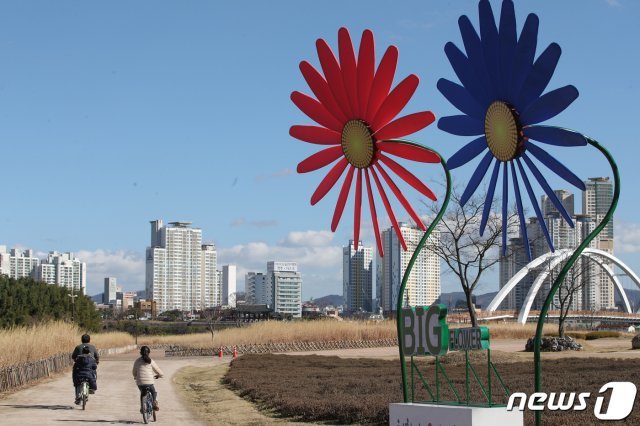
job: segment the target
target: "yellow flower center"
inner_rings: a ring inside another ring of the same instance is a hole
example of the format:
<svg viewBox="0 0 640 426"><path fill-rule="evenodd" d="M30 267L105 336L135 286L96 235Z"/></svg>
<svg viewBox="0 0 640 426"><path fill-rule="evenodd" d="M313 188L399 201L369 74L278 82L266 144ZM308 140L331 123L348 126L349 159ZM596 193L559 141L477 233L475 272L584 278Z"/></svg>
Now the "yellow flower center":
<svg viewBox="0 0 640 426"><path fill-rule="evenodd" d="M488 108L485 117L485 134L488 146L495 157L499 160L504 162L512 160L524 151L524 139L522 136L522 131L516 110L504 101L494 101Z"/></svg>
<svg viewBox="0 0 640 426"><path fill-rule="evenodd" d="M370 129L363 121L357 120L349 120L343 128L341 138L341 145L345 157L350 164L357 168L366 168L371 165L374 157L374 141Z"/></svg>

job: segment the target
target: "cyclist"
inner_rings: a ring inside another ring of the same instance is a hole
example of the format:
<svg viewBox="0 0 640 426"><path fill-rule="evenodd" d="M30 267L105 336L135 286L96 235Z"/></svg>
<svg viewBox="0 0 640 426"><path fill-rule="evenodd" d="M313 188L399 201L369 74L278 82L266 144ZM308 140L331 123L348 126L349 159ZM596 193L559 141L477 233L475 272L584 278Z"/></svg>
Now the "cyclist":
<svg viewBox="0 0 640 426"><path fill-rule="evenodd" d="M90 344L90 335L84 334L81 338L81 344L77 345L74 350L72 354L72 358L75 362L77 356L81 355L83 349L85 346L89 348L91 354L97 363L99 363L99 355L97 350L94 345Z"/></svg>
<svg viewBox="0 0 640 426"><path fill-rule="evenodd" d="M159 410L159 407L157 399L157 393L154 384L155 383L154 379L162 377L164 375L162 371L155 362L150 357L150 348L147 346L142 346L140 350L141 357L134 362L132 373L137 385L141 392L140 397L141 403L145 388L149 387L154 399L153 403L155 412Z"/></svg>
<svg viewBox="0 0 640 426"><path fill-rule="evenodd" d="M81 390L80 384L81 384L83 380L87 380L89 384L90 393L95 393L97 386L95 371L97 368L97 364L91 353L89 346L84 346L80 355L76 356L73 368L72 377L75 390L75 404L77 405L81 403L80 389Z"/></svg>

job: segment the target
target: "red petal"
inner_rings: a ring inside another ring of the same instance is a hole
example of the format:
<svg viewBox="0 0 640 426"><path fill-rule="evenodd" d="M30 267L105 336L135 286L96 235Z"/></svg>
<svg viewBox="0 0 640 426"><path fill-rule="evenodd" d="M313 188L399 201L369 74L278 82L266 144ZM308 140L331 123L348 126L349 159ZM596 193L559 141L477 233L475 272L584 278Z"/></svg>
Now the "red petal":
<svg viewBox="0 0 640 426"><path fill-rule="evenodd" d="M384 253L381 240L376 211L375 205L371 189L371 184L367 168L365 169L365 173L367 188L368 197L374 230L378 251L380 256L384 256Z"/></svg>
<svg viewBox="0 0 640 426"><path fill-rule="evenodd" d="M434 201L436 201L436 197L434 193L426 186L416 177L402 166L380 152L378 151L376 154L379 159L392 170L402 179L421 193L429 198Z"/></svg>
<svg viewBox="0 0 640 426"><path fill-rule="evenodd" d="M393 121L377 131L375 134L376 140L383 140L399 138L416 132L430 125L435 119L434 113L427 111L408 115Z"/></svg>
<svg viewBox="0 0 640 426"><path fill-rule="evenodd" d="M344 85L351 109L355 116L359 116L359 108L357 95L356 60L351 39L349 32L346 28L341 28L338 33L340 64Z"/></svg>
<svg viewBox="0 0 640 426"><path fill-rule="evenodd" d="M404 196L385 170L380 166L379 162L375 162L374 165L378 170L387 184L408 213L420 228L424 231L426 230L426 227L419 216L416 213L408 201Z"/></svg>
<svg viewBox="0 0 640 426"><path fill-rule="evenodd" d="M342 174L348 163L347 159L343 158L342 160L337 163L329 172L321 182L314 193L311 198L311 205L314 205L323 198L334 185Z"/></svg>
<svg viewBox="0 0 640 426"><path fill-rule="evenodd" d="M411 74L394 88L386 99L385 99L371 124L371 127L374 131L383 127L397 115L406 105L413 95L419 83L419 78L415 75Z"/></svg>
<svg viewBox="0 0 640 426"><path fill-rule="evenodd" d="M341 144L341 137L340 133L334 131L323 127L300 125L295 125L290 128L289 132L290 136L309 143L324 145L336 145Z"/></svg>
<svg viewBox="0 0 640 426"><path fill-rule="evenodd" d="M349 117L353 117L353 113L351 110L344 86L341 69L335 56L328 44L322 39L318 39L316 45L319 58L322 68L328 84L334 97L344 114Z"/></svg>
<svg viewBox="0 0 640 426"><path fill-rule="evenodd" d="M291 99L298 108L310 118L323 126L338 132L342 132L343 124L338 121L322 104L315 99L300 92L294 91L291 95Z"/></svg>
<svg viewBox="0 0 640 426"><path fill-rule="evenodd" d="M343 156L342 147L340 146L335 146L323 150L316 153L307 158L298 164L297 169L297 173L305 173L313 171L323 167L329 164L334 161L339 157Z"/></svg>
<svg viewBox="0 0 640 426"><path fill-rule="evenodd" d="M398 49L394 46L390 46L385 53L379 65L372 83L368 104L366 116L367 121L371 123L381 105L387 96L391 87L396 68L398 56Z"/></svg>
<svg viewBox="0 0 640 426"><path fill-rule="evenodd" d="M335 118L344 124L348 120L338 105L330 89L328 84L321 74L309 63L303 60L300 64L300 69L307 83L316 97Z"/></svg>
<svg viewBox="0 0 640 426"><path fill-rule="evenodd" d="M334 213L331 226L331 230L335 232L339 222L345 206L348 196L351 184L355 169L355 167L351 166L343 183L338 199Z"/></svg>
<svg viewBox="0 0 640 426"><path fill-rule="evenodd" d="M385 192L374 169L372 167L370 170L382 199L383 203L398 237L404 251L407 251L406 243L400 229L397 221Z"/></svg>
<svg viewBox="0 0 640 426"><path fill-rule="evenodd" d="M441 163L441 158L436 153L426 148L401 142L401 141L382 141L376 143L377 148L387 153L401 157L409 160L427 163Z"/></svg>
<svg viewBox="0 0 640 426"><path fill-rule="evenodd" d="M361 215L362 188L362 169L358 169L357 181L356 186L356 194L354 202L354 241L355 251L358 247L360 229Z"/></svg>
<svg viewBox="0 0 640 426"><path fill-rule="evenodd" d="M369 30L365 30L363 33L359 49L357 68L357 80L359 107L360 116L364 116L366 113L371 87L373 81L375 68L375 50L373 33Z"/></svg>

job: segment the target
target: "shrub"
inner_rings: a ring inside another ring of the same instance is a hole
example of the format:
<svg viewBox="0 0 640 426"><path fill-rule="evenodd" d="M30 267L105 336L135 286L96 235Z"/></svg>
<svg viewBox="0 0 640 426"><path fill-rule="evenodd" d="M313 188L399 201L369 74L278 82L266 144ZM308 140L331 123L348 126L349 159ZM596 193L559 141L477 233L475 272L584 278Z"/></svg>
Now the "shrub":
<svg viewBox="0 0 640 426"><path fill-rule="evenodd" d="M615 338L620 337L621 333L620 332L610 331L594 331L587 333L585 336L586 340L594 340L602 338Z"/></svg>

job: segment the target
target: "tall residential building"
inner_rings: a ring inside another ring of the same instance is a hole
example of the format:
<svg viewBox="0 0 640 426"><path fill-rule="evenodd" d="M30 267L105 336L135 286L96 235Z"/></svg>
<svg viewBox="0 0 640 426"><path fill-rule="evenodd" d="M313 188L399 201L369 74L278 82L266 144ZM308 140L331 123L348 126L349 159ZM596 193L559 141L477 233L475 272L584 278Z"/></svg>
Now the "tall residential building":
<svg viewBox="0 0 640 426"><path fill-rule="evenodd" d="M574 199L574 194L566 190L561 189L559 190L555 190L553 191L556 196L569 215L569 216L573 216L575 214L574 209L575 204ZM543 217L559 215L560 214L551 200L546 194L541 196L541 211Z"/></svg>
<svg viewBox="0 0 640 426"><path fill-rule="evenodd" d="M268 283L267 277L264 273L248 272L245 276L245 299L247 304L262 304L272 306L273 304L273 295Z"/></svg>
<svg viewBox="0 0 640 426"><path fill-rule="evenodd" d="M203 308L222 305L222 300L220 288L220 280L217 268L217 252L214 244L203 244L201 247L202 252L201 263L201 282L202 306L205 307Z"/></svg>
<svg viewBox="0 0 640 426"><path fill-rule="evenodd" d="M407 251L403 250L394 229L390 228L382 232L382 243L385 255L381 257L377 253L377 296L380 301L380 306L384 312L396 311L398 294L405 271L412 256L424 232L418 228L401 222L399 226L407 247ZM415 306L430 306L441 294L440 268L440 260L436 253L428 247L440 244L440 231L434 230L416 259L407 282L404 305Z"/></svg>
<svg viewBox="0 0 640 426"><path fill-rule="evenodd" d="M301 294L302 282L301 274L297 270L297 262L287 262L269 261L267 264L267 283L273 294L273 306L274 312L286 315L290 315L294 318L301 318L302 310L302 298Z"/></svg>
<svg viewBox="0 0 640 426"><path fill-rule="evenodd" d="M202 245L202 230L198 228L191 228L191 222L170 222L168 226L164 226L162 220L151 221L151 244L146 251L146 292L147 298L156 301L158 312L177 309L183 311L200 310L215 305L215 288L217 269L215 264L215 247L209 244Z"/></svg>
<svg viewBox="0 0 640 426"><path fill-rule="evenodd" d="M360 311L372 312L374 310L373 305L373 250L371 247L365 247L360 240L356 251L354 241L350 240L348 246L343 247L343 295L345 302L346 310L351 312Z"/></svg>
<svg viewBox="0 0 640 426"><path fill-rule="evenodd" d="M223 265L222 270L222 305L234 307L236 306L236 291L237 293L236 284L236 265Z"/></svg>
<svg viewBox="0 0 640 426"><path fill-rule="evenodd" d="M103 304L107 305L113 303L115 304L117 291L118 291L117 280L115 277L105 277L104 279Z"/></svg>
<svg viewBox="0 0 640 426"><path fill-rule="evenodd" d="M42 261L36 268L36 279L51 284L55 284L82 294L86 293L86 264L78 259L71 252L61 253L53 251L48 254L47 259Z"/></svg>
<svg viewBox="0 0 640 426"><path fill-rule="evenodd" d="M583 193L582 204L582 213L596 219L596 224L600 223L606 214L610 207L613 199L613 184L608 177L596 177L590 178L584 182L586 189ZM599 235L600 239L613 241L613 222L609 222Z"/></svg>
<svg viewBox="0 0 640 426"><path fill-rule="evenodd" d="M15 248L7 251L6 246L0 246L0 274L3 274L15 279L26 277L31 277L35 278L35 272L40 260L34 256L33 250L28 249L24 250L20 250Z"/></svg>

